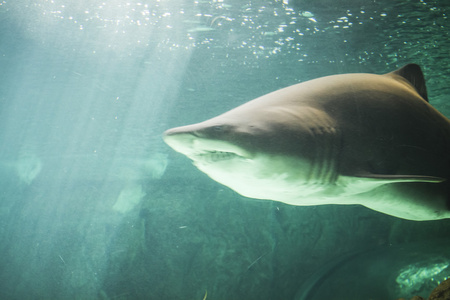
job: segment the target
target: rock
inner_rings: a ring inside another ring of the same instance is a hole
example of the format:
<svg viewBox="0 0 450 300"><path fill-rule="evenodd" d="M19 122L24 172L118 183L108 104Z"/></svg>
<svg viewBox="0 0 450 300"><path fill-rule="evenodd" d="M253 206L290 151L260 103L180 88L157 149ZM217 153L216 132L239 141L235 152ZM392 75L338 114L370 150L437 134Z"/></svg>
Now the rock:
<svg viewBox="0 0 450 300"><path fill-rule="evenodd" d="M450 300L450 279L447 279L440 284L433 290L428 299L429 300Z"/></svg>

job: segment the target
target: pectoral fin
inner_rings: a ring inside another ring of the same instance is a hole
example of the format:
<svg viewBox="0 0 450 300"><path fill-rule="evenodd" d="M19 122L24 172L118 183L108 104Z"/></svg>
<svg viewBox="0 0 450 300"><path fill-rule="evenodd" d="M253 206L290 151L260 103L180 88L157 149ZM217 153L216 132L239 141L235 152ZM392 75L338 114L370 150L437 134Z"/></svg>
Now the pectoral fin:
<svg viewBox="0 0 450 300"><path fill-rule="evenodd" d="M390 183L405 182L419 182L434 183L438 183L446 181L446 179L444 178L432 176L412 175L397 175L370 174L366 175L357 175L354 177L361 178L365 178L369 180L372 180L380 182L382 184Z"/></svg>
<svg viewBox="0 0 450 300"><path fill-rule="evenodd" d="M415 182L430 183L441 183L447 180L444 178L431 176L413 175L399 175L367 174L362 175L348 176L339 176L338 184L343 188L341 196L348 196L367 192L386 184L401 183Z"/></svg>

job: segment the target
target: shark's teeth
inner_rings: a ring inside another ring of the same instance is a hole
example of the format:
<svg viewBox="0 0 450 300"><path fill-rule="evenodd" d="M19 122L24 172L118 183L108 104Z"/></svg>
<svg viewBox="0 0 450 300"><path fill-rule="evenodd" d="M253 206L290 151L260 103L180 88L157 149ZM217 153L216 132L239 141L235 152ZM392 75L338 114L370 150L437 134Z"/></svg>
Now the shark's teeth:
<svg viewBox="0 0 450 300"><path fill-rule="evenodd" d="M217 162L226 160L230 160L236 158L242 158L242 157L232 152L212 151L209 151L205 152L199 153L195 155L196 160L200 160L208 162Z"/></svg>

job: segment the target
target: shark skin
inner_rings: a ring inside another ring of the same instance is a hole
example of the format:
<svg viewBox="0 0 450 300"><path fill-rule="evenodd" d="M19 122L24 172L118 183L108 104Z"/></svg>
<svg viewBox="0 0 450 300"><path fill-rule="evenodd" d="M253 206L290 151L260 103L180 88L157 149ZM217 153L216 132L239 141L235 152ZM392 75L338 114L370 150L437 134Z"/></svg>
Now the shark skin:
<svg viewBox="0 0 450 300"><path fill-rule="evenodd" d="M273 200L293 205L359 204L382 213L410 220L433 220L450 218L450 121L428 103L425 81L420 67L415 64L409 64L393 72L382 75L359 73L328 76L308 81L284 88L257 98L209 120L196 124L169 129L164 134L163 139L170 147L191 159L196 167L214 180L249 198Z"/></svg>

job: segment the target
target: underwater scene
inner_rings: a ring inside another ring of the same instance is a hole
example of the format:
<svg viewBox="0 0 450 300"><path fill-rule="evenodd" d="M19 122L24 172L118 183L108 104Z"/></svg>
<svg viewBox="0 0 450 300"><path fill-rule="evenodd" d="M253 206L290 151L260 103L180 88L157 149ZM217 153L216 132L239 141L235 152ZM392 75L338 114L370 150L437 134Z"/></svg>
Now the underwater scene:
<svg viewBox="0 0 450 300"><path fill-rule="evenodd" d="M431 0L59 0L0 0L0 299L52 299L263 300L364 300L427 299L433 290L450 278L450 1Z"/></svg>

